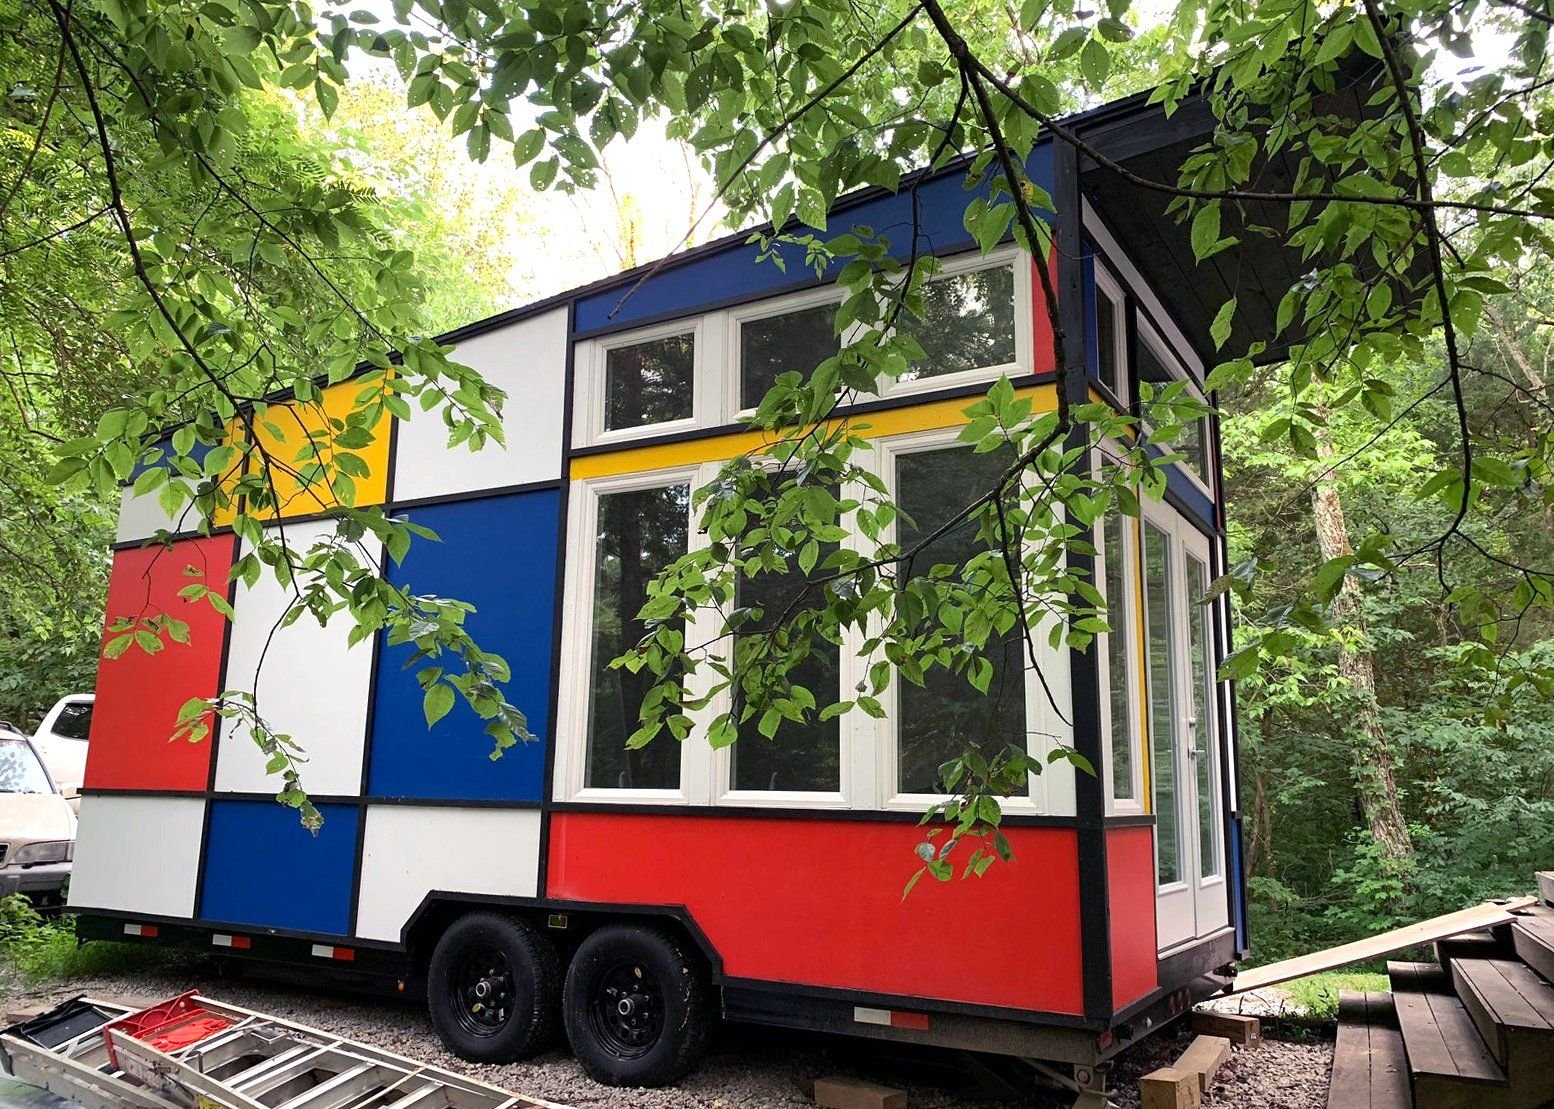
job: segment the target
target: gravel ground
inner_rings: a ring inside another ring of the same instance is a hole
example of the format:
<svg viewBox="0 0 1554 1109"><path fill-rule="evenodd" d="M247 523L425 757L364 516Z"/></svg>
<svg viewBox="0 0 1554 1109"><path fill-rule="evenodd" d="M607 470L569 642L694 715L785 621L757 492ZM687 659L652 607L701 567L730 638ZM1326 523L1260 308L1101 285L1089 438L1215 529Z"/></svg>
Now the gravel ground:
<svg viewBox="0 0 1554 1109"><path fill-rule="evenodd" d="M952 1053L744 1026L722 1028L702 1066L677 1089L619 1090L593 1083L564 1050L552 1051L528 1063L498 1066L471 1065L443 1051L420 1005L220 975L199 964L193 969L141 971L132 977L105 977L7 992L2 1004L6 1012L48 1006L80 993L148 1003L192 987L229 1002L319 1027L478 1078L514 1092L582 1109L795 1109L813 1104L801 1090L819 1075L843 1073L909 1089L912 1109L1054 1109L1067 1103L1040 1095L1010 1099L1008 1089L988 1091ZM1211 1089L1204 1106L1226 1109L1322 1109L1332 1051L1330 1042L1299 1043L1270 1040L1261 1048L1236 1054ZM1181 1028L1156 1035L1123 1055L1112 1070L1115 1104L1125 1109L1138 1107L1137 1078L1172 1062L1191 1037Z"/></svg>

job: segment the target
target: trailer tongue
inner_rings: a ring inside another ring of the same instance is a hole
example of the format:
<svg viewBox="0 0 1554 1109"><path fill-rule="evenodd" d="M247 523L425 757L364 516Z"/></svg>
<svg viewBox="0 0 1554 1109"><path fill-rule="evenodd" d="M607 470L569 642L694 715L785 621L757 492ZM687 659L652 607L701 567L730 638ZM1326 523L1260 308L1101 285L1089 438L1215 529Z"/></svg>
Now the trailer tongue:
<svg viewBox="0 0 1554 1109"><path fill-rule="evenodd" d="M81 996L0 1033L0 1052L11 1075L94 1109L422 1109L566 1109L553 1103L525 1097L316 1029L209 999L192 991L141 1010Z"/></svg>

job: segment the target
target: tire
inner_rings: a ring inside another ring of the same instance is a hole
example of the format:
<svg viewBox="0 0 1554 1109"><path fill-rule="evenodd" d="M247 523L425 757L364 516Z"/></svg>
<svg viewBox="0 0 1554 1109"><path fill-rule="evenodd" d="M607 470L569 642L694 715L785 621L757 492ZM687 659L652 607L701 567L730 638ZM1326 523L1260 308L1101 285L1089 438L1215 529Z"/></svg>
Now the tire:
<svg viewBox="0 0 1554 1109"><path fill-rule="evenodd" d="M699 961L681 940L661 930L637 925L617 924L599 928L583 941L568 967L563 998L563 1020L573 1053L590 1077L601 1083L614 1086L655 1087L678 1082L696 1065L706 1044L709 1028L709 989Z"/></svg>
<svg viewBox="0 0 1554 1109"><path fill-rule="evenodd" d="M493 912L474 912L458 918L439 939L429 966L427 988L429 1016L443 1045L464 1060L483 1063L510 1063L531 1057L555 1043L559 1029L561 970L556 951L550 940L527 922Z"/></svg>

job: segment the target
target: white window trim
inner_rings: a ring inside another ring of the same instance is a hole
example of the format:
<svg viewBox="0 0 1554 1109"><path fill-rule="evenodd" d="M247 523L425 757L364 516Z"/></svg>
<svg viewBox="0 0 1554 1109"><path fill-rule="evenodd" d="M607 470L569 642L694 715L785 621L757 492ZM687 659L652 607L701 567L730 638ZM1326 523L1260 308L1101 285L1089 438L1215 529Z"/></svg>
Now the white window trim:
<svg viewBox="0 0 1554 1109"><path fill-rule="evenodd" d="M1129 714L1128 742L1131 750L1131 799L1117 796L1112 737L1111 683L1114 679L1110 666L1110 631L1097 636L1096 655L1101 691L1099 714L1103 753L1107 810L1109 815L1141 815L1146 811L1144 801L1143 765L1149 754L1142 725L1143 660L1139 654L1137 629L1142 629L1143 614L1140 607L1139 520L1114 511L1122 523L1122 588L1125 594L1122 607L1127 622L1126 655L1127 710ZM1097 588L1105 595L1108 576L1103 519L1096 528L1095 547L1097 552L1095 582ZM1108 619L1112 612L1115 599L1107 595Z"/></svg>
<svg viewBox="0 0 1554 1109"><path fill-rule="evenodd" d="M859 789L854 744L866 740L857 724L869 718L855 710L839 717L839 789L835 791L791 791L739 790L732 787L733 746L712 752L712 797L717 805L760 807L797 807L820 809L872 808L872 791L866 794ZM843 695L866 676L867 668L858 657L865 637L855 629L849 628L844 633L838 668L838 693ZM733 694L726 690L716 696L707 711L707 723L730 708ZM849 533L842 546L855 546L858 541L851 514L846 514L840 523ZM722 463L712 463L704 467L703 483L712 481ZM862 499L850 485L842 493L843 499ZM768 469L777 469L776 460L765 459L760 462ZM736 741L736 745L753 741L748 736ZM817 698L821 708L826 703Z"/></svg>
<svg viewBox="0 0 1554 1109"><path fill-rule="evenodd" d="M710 384L717 376L707 373L709 352L721 349L723 314L714 313L672 320L662 324L577 343L574 353L576 381L574 446L624 445L639 439L707 427L716 422L722 404L717 389ZM605 429L606 381L608 354L613 350L687 333L692 337L693 349L692 382L693 392L692 415L684 418L609 430Z"/></svg>
<svg viewBox="0 0 1554 1109"><path fill-rule="evenodd" d="M1066 734L1072 744L1072 728L1055 714L1035 672L1026 664L1024 678L1028 752L1044 766L1042 772L1031 779L1028 796L1001 798L1001 807L1006 814L1070 816L1076 813L1074 767L1066 761L1046 762L1048 754L1058 746L1057 739ZM886 718L877 722L875 773L877 784L878 809L919 812L950 799L946 794L898 793L895 784L899 779L899 757L896 726L900 718L899 693L902 679L896 674L882 699ZM878 473L895 501L899 502L896 461L902 455L956 447L971 450L970 445L959 442L960 426L895 436L876 442ZM1044 633L1036 635L1038 648L1044 652L1043 671L1051 689L1071 720L1073 716L1070 679L1071 654L1065 643L1052 651ZM882 534L882 541L895 543L896 527L894 520ZM868 660L860 660L866 673Z"/></svg>
<svg viewBox="0 0 1554 1109"><path fill-rule="evenodd" d="M838 310L844 301L845 291L834 284L781 297L757 301L726 311L725 339L720 377L723 396L726 402L725 424L752 416L757 406L741 407L742 369L742 329L744 324L785 315L828 304ZM854 324L845 329L839 344L842 349L855 343L864 331L861 325Z"/></svg>
<svg viewBox="0 0 1554 1109"><path fill-rule="evenodd" d="M985 254L973 252L941 259L940 269L931 281L1003 266L1012 266L1015 355L1012 362L912 380L881 380L879 395L883 398L895 398L950 389L963 385L995 380L1001 376L1016 378L1027 376L1033 372L1032 345L1032 263L1030 257L1016 247L1007 246Z"/></svg>
<svg viewBox="0 0 1554 1109"><path fill-rule="evenodd" d="M1113 355L1117 376L1116 384L1107 387L1113 390L1115 398L1126 408L1132 392L1132 367L1128 360L1127 332L1126 293L1121 283L1098 256L1094 260L1093 269L1095 284L1095 305L1098 322L1100 317L1102 297L1110 300L1116 308L1116 323L1113 336ZM1101 381L1098 358L1096 380Z"/></svg>
<svg viewBox="0 0 1554 1109"><path fill-rule="evenodd" d="M1173 348L1182 352L1193 377L1202 381L1206 369L1185 336L1170 318L1156 292L1144 279L1141 273L1130 257L1099 218L1088 201L1083 201L1083 218L1084 232L1090 236L1116 270L1117 279L1132 292L1143 311L1151 320L1156 322Z"/></svg>
<svg viewBox="0 0 1554 1109"><path fill-rule="evenodd" d="M1161 363L1174 378L1186 383L1188 393L1200 401L1206 403L1202 391L1185 369L1182 362L1150 323L1140 318L1136 327L1138 342L1149 346ZM1203 494L1213 500L1214 493L1209 484L1208 476L1199 474L1195 465L1185 458L1172 464L1175 468L1187 476ZM1209 417L1202 417L1200 433L1203 437L1204 448L1209 456L1210 468L1214 468L1217 462L1214 452Z"/></svg>
<svg viewBox="0 0 1554 1109"><path fill-rule="evenodd" d="M706 803L706 757L710 752L706 742L680 741L681 773L679 789L623 789L586 786L593 621L592 590L596 573L599 497L608 494L661 488L687 483L693 495L700 486L702 467L690 466L572 482L568 525L569 572L565 575L564 612L578 616L565 620L560 662L556 735L557 755L553 795L557 801L681 804ZM688 549L695 550L706 541L694 522L694 506L688 510ZM651 742L678 742L665 731ZM693 735L705 735L705 728L693 730ZM687 627L685 634L689 640L694 629Z"/></svg>

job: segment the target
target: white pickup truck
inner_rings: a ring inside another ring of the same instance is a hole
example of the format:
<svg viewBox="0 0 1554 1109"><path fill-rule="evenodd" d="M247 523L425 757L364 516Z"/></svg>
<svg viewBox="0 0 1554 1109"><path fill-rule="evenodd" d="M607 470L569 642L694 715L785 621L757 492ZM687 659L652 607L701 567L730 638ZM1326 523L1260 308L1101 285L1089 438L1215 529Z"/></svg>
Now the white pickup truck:
<svg viewBox="0 0 1554 1109"><path fill-rule="evenodd" d="M77 804L83 780L95 694L85 693L68 695L59 699L44 717L33 737L34 746L43 759L52 777L63 794Z"/></svg>

